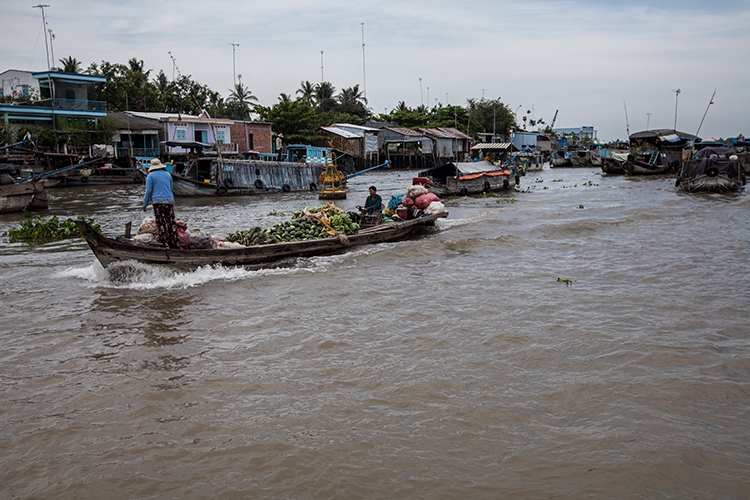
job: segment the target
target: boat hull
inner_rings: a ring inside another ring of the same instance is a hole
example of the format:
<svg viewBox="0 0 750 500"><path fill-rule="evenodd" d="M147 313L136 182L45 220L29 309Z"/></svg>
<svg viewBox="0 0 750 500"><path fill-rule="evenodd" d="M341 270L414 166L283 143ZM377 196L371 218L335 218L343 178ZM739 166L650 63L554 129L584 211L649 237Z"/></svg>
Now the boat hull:
<svg viewBox="0 0 750 500"><path fill-rule="evenodd" d="M25 182L21 183L5 185L0 186L0 213L10 213L23 211L30 207L37 208L47 208L47 202L46 194L40 182Z"/></svg>
<svg viewBox="0 0 750 500"><path fill-rule="evenodd" d="M205 196L249 195L273 192L318 191L318 180L323 167L317 164L251 160L214 160L211 164L209 173L205 172L196 178L172 171L174 195L180 197Z"/></svg>
<svg viewBox="0 0 750 500"><path fill-rule="evenodd" d="M687 192L699 192L722 193L736 192L742 189L743 185L743 181L736 179L731 179L727 176L723 175L719 175L712 177L706 175L702 175L693 178L683 177L678 178L677 186Z"/></svg>
<svg viewBox="0 0 750 500"><path fill-rule="evenodd" d="M361 230L358 234L345 237L326 238L308 241L287 242L230 249L170 249L165 247L136 245L123 237L111 238L98 234L84 221L75 221L81 233L98 260L105 268L115 262L134 261L150 264L160 264L183 268L194 268L210 265L259 267L272 266L286 259L330 254L340 252L352 247L401 240L407 238L418 229L433 225L438 218L447 217L448 213L441 213L401 222L392 222Z"/></svg>

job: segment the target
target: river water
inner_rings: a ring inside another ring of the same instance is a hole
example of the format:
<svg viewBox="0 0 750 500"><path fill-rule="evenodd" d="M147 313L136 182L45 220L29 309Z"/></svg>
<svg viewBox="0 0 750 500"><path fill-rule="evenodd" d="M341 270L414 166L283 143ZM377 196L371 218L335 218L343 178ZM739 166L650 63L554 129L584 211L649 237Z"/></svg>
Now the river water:
<svg viewBox="0 0 750 500"><path fill-rule="evenodd" d="M523 177L516 193L444 200L451 215L418 239L355 250L345 254L292 261L280 269L257 270L208 268L185 272L134 264L102 269L81 239L35 245L0 239L2 279L0 337L0 498L26 499L447 498L748 498L750 487L750 199L747 194L695 196L675 192L673 178L605 177L593 169L549 169ZM176 214L191 227L224 235L237 229L277 223L299 208L320 204L313 193L293 193L239 198L177 201ZM52 190L46 217L93 217L108 234L120 234L126 221L140 222L141 186ZM346 210L364 202L369 184L376 184L385 201L406 188L414 172L374 171L351 180ZM0 232L17 225L21 215L0 215Z"/></svg>

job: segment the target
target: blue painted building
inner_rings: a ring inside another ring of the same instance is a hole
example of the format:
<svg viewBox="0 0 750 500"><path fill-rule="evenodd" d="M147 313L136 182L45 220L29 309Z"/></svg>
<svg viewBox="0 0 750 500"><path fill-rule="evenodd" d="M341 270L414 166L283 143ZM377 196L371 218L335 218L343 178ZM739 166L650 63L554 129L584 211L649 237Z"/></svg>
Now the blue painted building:
<svg viewBox="0 0 750 500"><path fill-rule="evenodd" d="M38 126L59 132L94 129L99 119L107 116L106 102L89 100L87 96L89 85L106 82L106 76L90 75L52 71L34 72L27 72L38 84L38 99L21 99L0 103L0 116L6 130L18 129L24 126Z"/></svg>

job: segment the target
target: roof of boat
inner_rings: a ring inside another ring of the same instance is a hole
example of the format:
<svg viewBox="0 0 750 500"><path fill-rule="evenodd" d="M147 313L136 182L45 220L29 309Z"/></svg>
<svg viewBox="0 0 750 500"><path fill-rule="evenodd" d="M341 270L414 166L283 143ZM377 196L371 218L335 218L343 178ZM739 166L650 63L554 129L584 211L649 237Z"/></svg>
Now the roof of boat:
<svg viewBox="0 0 750 500"><path fill-rule="evenodd" d="M653 129L634 133L629 136L630 140L647 140L673 143L683 141L691 141L700 140L697 136L684 132L679 131L672 129Z"/></svg>

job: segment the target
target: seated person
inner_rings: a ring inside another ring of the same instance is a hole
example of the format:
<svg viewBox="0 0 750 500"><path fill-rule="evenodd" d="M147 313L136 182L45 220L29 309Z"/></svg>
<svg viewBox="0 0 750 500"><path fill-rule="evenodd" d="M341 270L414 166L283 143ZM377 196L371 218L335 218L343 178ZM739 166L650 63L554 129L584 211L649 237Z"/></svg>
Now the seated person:
<svg viewBox="0 0 750 500"><path fill-rule="evenodd" d="M366 200L364 208L367 212L367 215L371 215L382 210L382 200L381 196L377 194L377 188L374 186L369 186L369 195Z"/></svg>

